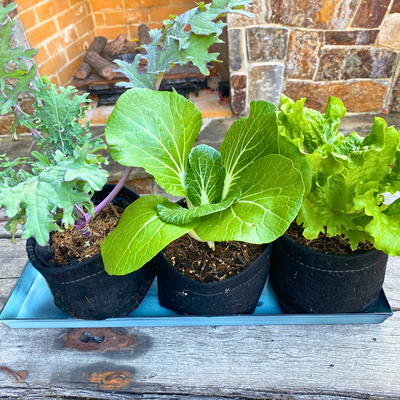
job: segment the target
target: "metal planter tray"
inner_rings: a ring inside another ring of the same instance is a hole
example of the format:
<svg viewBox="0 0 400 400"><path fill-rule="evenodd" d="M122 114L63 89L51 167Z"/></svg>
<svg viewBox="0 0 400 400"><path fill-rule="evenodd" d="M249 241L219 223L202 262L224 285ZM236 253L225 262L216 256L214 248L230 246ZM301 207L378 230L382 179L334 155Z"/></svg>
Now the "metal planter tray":
<svg viewBox="0 0 400 400"><path fill-rule="evenodd" d="M52 295L42 275L28 262L0 316L0 321L13 328L64 328L87 327L142 327L165 326L183 326L272 325L307 324L348 324L381 323L393 314L391 308L383 291L381 292L379 306L377 312L373 313L333 314L328 315L302 314L295 315L282 313L272 290L268 282L260 298L255 314L249 315L221 316L217 317L197 316L181 316L160 306L158 302L156 280L153 284L141 305L127 317L96 321L75 319L57 308L54 304Z"/></svg>

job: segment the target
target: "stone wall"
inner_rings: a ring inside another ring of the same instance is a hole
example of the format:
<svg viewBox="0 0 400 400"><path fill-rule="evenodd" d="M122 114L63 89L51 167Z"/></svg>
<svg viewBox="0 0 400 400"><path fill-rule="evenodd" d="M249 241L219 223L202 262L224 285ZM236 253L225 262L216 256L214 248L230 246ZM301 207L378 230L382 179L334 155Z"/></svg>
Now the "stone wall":
<svg viewBox="0 0 400 400"><path fill-rule="evenodd" d="M232 107L236 114L248 113L250 101L262 99L278 104L281 92L294 99L307 98L307 106L323 111L329 95L340 97L350 113L390 111L390 109L400 111L400 80L399 63L400 41L400 0L254 0L248 10L256 15L254 19L238 15L228 17Z"/></svg>

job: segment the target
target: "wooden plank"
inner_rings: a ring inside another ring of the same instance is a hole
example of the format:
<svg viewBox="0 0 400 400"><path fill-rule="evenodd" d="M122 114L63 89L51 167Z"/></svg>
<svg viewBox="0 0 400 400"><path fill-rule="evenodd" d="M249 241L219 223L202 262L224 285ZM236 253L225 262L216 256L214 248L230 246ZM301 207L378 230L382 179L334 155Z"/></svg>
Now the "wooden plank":
<svg viewBox="0 0 400 400"><path fill-rule="evenodd" d="M149 394L228 397L263 398L329 398L335 396L354 398L400 398L400 380L398 374L400 363L400 311L391 318L381 325L358 325L211 327L132 328L127 330L137 341L137 346L126 351L86 352L62 348L67 329L12 329L0 323L0 344L1 364L16 371L23 370L28 371L24 383L16 383L14 378L0 372L0 393L6 393L11 397L21 393L21 386L39 397L54 387L57 395L96 397L98 393ZM118 381L111 385L100 378L105 372L118 371L129 379L120 387Z"/></svg>
<svg viewBox="0 0 400 400"><path fill-rule="evenodd" d="M1 311L8 299L18 279L16 278L8 278L6 279L0 279L0 311Z"/></svg>

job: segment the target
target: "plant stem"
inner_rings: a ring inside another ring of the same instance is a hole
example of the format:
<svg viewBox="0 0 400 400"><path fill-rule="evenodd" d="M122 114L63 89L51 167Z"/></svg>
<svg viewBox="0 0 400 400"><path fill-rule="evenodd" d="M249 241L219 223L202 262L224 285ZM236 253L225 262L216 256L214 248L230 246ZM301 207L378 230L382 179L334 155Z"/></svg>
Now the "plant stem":
<svg viewBox="0 0 400 400"><path fill-rule="evenodd" d="M164 75L165 75L165 72L158 75L157 74L154 90L157 91L158 91Z"/></svg>
<svg viewBox="0 0 400 400"><path fill-rule="evenodd" d="M128 167L125 171L121 179L115 187L105 199L99 204L94 208L94 216L98 215L116 196L124 185L132 171L133 167ZM79 218L75 223L74 228L77 229L84 238L90 238L92 234L88 226L89 222L94 218L90 213L86 213L79 207L75 205L74 210L79 217Z"/></svg>

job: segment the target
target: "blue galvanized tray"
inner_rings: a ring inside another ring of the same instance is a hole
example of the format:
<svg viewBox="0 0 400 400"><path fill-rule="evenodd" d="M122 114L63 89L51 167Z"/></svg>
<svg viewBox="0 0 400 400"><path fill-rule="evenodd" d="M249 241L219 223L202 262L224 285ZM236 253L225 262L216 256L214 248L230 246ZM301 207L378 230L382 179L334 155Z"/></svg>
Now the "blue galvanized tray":
<svg viewBox="0 0 400 400"><path fill-rule="evenodd" d="M74 319L56 307L53 301L53 297L42 275L28 262L0 316L0 321L13 328L59 328L92 327L142 327L165 326L250 325L277 325L300 324L348 324L381 323L393 314L391 308L383 291L381 292L378 310L374 313L333 314L327 315L301 314L303 315L282 314L280 307L268 282L263 291L254 314L250 315L221 316L217 317L197 316L182 316L164 308L159 305L157 294L157 281L154 282L141 305L126 318L116 318L98 321L93 321Z"/></svg>

